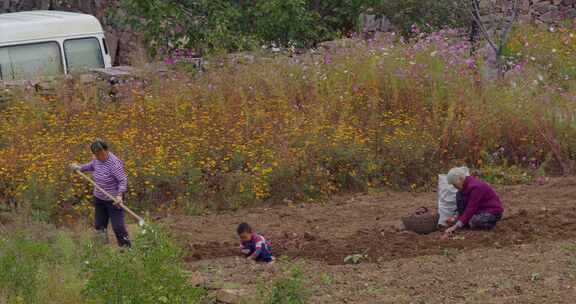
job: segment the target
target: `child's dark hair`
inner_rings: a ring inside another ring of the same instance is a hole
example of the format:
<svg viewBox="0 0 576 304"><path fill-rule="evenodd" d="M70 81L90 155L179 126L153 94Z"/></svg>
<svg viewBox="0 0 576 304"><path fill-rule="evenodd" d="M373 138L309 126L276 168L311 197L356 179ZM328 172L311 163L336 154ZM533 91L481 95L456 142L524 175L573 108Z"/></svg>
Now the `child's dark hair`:
<svg viewBox="0 0 576 304"><path fill-rule="evenodd" d="M246 223L242 223L238 225L237 230L237 234L239 235L243 233L251 233L252 231L252 229L250 225Z"/></svg>

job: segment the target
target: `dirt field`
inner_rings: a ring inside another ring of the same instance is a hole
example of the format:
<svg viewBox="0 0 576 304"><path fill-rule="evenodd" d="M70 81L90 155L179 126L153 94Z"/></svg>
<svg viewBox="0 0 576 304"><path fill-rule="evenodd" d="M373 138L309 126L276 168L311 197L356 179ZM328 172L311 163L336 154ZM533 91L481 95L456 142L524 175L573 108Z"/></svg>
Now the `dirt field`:
<svg viewBox="0 0 576 304"><path fill-rule="evenodd" d="M180 239L189 247L189 267L212 288L229 288L247 291L254 290L257 282L264 282L278 275L283 267L290 263L302 263L312 290L312 303L575 303L576 287L576 179L556 179L541 186L533 185L498 188L507 210L505 216L493 232L462 232L455 240L439 241L440 234L421 235L397 231L400 217L421 206L436 208L436 193L416 194L390 192L340 197L326 204L263 207L231 213L224 213L195 217L173 217L166 220ZM274 252L291 260L271 266L262 265L252 266L239 259L235 227L242 221L248 222L271 240ZM344 265L344 257L353 254L367 254L368 260L359 265Z"/></svg>

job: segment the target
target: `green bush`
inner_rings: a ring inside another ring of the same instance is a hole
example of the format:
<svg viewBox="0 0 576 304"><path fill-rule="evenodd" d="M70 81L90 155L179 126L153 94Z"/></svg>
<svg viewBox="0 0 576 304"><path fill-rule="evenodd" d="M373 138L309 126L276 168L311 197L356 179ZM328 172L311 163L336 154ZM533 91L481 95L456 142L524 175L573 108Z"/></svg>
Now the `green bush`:
<svg viewBox="0 0 576 304"><path fill-rule="evenodd" d="M0 231L3 235L0 239L0 303L71 303L84 303L81 293L81 287L84 281L78 270L80 262L80 251L76 241L68 231L57 231L53 226L32 222L27 222L26 227Z"/></svg>
<svg viewBox="0 0 576 304"><path fill-rule="evenodd" d="M442 28L457 28L467 26L470 21L469 13L460 1L450 0L396 0L392 1L381 1L376 7L377 11L389 18L392 23L400 29L403 34L413 34L413 30L412 26L416 25L424 31L430 31Z"/></svg>
<svg viewBox="0 0 576 304"><path fill-rule="evenodd" d="M260 286L260 291L261 303L266 304L306 304L309 297L309 290L304 279L303 273L300 267L295 264L285 271L284 276L272 282L271 286L266 287L264 286Z"/></svg>
<svg viewBox="0 0 576 304"><path fill-rule="evenodd" d="M58 208L57 197L55 194L55 190L48 186L40 184L36 177L32 177L28 184L29 185L23 193L22 201L27 202L30 210L35 218L35 219L43 221L49 220L55 215Z"/></svg>
<svg viewBox="0 0 576 304"><path fill-rule="evenodd" d="M480 177L489 183L496 185L512 185L527 184L533 181L534 177L533 173L525 169L514 166L484 166L480 172Z"/></svg>
<svg viewBox="0 0 576 304"><path fill-rule="evenodd" d="M293 42L299 47L309 46L311 42L318 41L320 33L316 27L317 25L316 15L313 11L309 10L306 0L269 0L267 1L256 1L255 7L251 7L248 14L253 20L254 32L255 36L260 38L264 42L268 44L273 43L286 46Z"/></svg>
<svg viewBox="0 0 576 304"><path fill-rule="evenodd" d="M151 304L164 303L179 304L198 303L203 294L203 290L188 286L186 273L182 258L182 253L170 240L167 234L158 226L148 226L133 240L136 245L133 249L119 251L114 248L92 244L87 248L84 271L88 278L85 288L87 297L100 303Z"/></svg>
<svg viewBox="0 0 576 304"><path fill-rule="evenodd" d="M429 30L445 27L461 26L468 22L468 16L457 2L452 0L401 1L365 0L264 0L250 1L228 0L199 0L172 1L152 0L148 1L130 0L120 0L121 10L109 11L115 23L127 25L141 33L150 44L152 54L170 55L173 50L184 49L192 49L198 52L237 51L253 49L264 44L268 45L273 44L284 46L308 47L322 41L338 38L358 30L361 13L372 7L378 15L385 15L405 33L410 34L413 23Z"/></svg>
<svg viewBox="0 0 576 304"><path fill-rule="evenodd" d="M0 226L0 303L12 304L37 303L47 304L110 303L176 303L198 303L203 296L202 289L189 287L180 249L173 245L168 236L162 229L154 226L147 227L146 232L138 235L134 241L135 245L133 250L120 251L116 247L94 244L87 235L75 233L28 219L21 219L19 215L12 215L17 218L15 225L8 227Z"/></svg>

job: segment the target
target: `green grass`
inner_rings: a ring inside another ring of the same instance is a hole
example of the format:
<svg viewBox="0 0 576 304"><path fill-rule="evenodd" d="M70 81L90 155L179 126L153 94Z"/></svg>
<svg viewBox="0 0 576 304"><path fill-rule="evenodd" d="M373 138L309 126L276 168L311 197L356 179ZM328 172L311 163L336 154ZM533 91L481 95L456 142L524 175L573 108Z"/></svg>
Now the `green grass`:
<svg viewBox="0 0 576 304"><path fill-rule="evenodd" d="M161 227L148 226L145 233L138 234L134 240L135 247L131 250L118 250L116 247L96 244L87 233L77 233L33 220L18 220L17 224L0 229L0 303L13 304L22 303L63 304L92 303L115 304L198 303L205 296L202 289L192 287L187 284L187 277L180 249L172 244L170 237Z"/></svg>
<svg viewBox="0 0 576 304"><path fill-rule="evenodd" d="M259 287L260 295L260 303L265 304L302 304L307 303L310 295L310 289L307 287L303 272L299 265L290 265L284 272L283 276L275 280L269 285L265 285L261 284Z"/></svg>

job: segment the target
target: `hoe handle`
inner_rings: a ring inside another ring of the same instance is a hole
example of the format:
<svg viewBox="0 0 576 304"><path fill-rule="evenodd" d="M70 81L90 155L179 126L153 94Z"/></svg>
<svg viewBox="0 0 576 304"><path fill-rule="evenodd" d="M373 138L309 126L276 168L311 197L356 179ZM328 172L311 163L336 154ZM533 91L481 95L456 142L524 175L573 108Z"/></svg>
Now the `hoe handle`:
<svg viewBox="0 0 576 304"><path fill-rule="evenodd" d="M129 208L122 203L123 202L118 202L115 197L95 183L91 178L82 172L78 170L75 170L75 172L94 185L94 187L104 194L118 205L138 221L139 225L141 225L141 227L144 222L143 218L139 216Z"/></svg>

